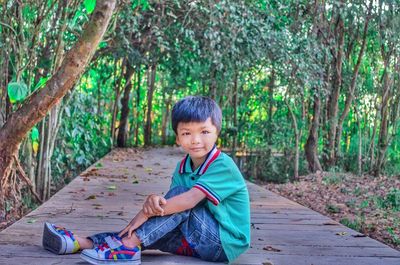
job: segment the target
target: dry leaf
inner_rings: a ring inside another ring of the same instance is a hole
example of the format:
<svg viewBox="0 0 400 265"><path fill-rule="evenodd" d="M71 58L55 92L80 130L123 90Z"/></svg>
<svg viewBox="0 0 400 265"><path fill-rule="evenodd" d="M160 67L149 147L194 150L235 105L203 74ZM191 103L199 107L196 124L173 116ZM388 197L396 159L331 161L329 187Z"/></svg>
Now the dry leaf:
<svg viewBox="0 0 400 265"><path fill-rule="evenodd" d="M274 248L271 246L265 246L263 249L263 250L275 252L281 252L281 250Z"/></svg>
<svg viewBox="0 0 400 265"><path fill-rule="evenodd" d="M338 223L332 221L328 221L328 222L323 223L323 225L327 225L332 226L338 225Z"/></svg>
<svg viewBox="0 0 400 265"><path fill-rule="evenodd" d="M92 195L88 196L85 200L92 200L96 199L96 195Z"/></svg>
<svg viewBox="0 0 400 265"><path fill-rule="evenodd" d="M352 235L352 237L358 238L362 238L367 236L363 234L354 234L356 235Z"/></svg>

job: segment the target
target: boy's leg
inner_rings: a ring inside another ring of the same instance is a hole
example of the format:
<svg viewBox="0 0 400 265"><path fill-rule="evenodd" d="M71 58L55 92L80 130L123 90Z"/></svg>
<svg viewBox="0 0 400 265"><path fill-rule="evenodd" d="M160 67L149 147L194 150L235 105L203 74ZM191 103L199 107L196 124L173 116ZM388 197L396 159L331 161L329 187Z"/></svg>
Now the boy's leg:
<svg viewBox="0 0 400 265"><path fill-rule="evenodd" d="M57 226L53 224L46 222L44 225L43 237L43 241L42 243L44 248L56 254L72 254L84 249L90 249L99 245L103 243L105 238L109 236L114 236L119 233L101 233L88 237L80 237L76 235L72 232L63 227Z"/></svg>
<svg viewBox="0 0 400 265"><path fill-rule="evenodd" d="M192 209L179 213L167 216L151 218L134 232L145 248L154 248L178 254L191 254L204 260L215 261L226 261L227 259L221 245L219 234L219 226L215 219L205 206L201 205ZM166 198L172 197L189 190L183 187L175 187L167 193ZM181 234L177 233L178 230Z"/></svg>
<svg viewBox="0 0 400 265"><path fill-rule="evenodd" d="M92 249L93 247L97 247L100 245L104 243L105 239L106 238L111 236L112 237L118 236L118 232L105 232L101 233L95 234L94 235L84 238L92 242Z"/></svg>
<svg viewBox="0 0 400 265"><path fill-rule="evenodd" d="M153 244L149 246L145 247L143 246L142 250L149 249L155 249L175 254L187 256L199 257L199 255L195 252L193 248L186 240L179 228L176 229L170 232Z"/></svg>

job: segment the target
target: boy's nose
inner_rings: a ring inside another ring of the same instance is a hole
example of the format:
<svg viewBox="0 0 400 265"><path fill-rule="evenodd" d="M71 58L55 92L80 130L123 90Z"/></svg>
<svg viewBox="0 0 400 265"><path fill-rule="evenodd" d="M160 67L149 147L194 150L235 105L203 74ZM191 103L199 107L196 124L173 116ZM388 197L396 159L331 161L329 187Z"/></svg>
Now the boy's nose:
<svg viewBox="0 0 400 265"><path fill-rule="evenodd" d="M200 142L199 137L193 137L191 143L194 144L198 144Z"/></svg>

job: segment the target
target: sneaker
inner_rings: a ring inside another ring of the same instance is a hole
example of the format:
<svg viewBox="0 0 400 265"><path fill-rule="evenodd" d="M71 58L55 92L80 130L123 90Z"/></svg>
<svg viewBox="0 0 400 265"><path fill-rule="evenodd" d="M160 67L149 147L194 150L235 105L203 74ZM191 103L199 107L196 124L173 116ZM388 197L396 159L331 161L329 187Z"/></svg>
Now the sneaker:
<svg viewBox="0 0 400 265"><path fill-rule="evenodd" d="M62 227L59 227L47 222L44 225L42 244L45 249L59 255L64 254L70 254L78 252L80 248L78 241L75 238L72 232Z"/></svg>
<svg viewBox="0 0 400 265"><path fill-rule="evenodd" d="M86 261L92 264L124 264L137 265L141 264L141 250L140 246L133 248L128 248L121 243L121 238L114 236L109 236L104 239L105 242L101 245L93 249L86 249L82 251L80 257Z"/></svg>

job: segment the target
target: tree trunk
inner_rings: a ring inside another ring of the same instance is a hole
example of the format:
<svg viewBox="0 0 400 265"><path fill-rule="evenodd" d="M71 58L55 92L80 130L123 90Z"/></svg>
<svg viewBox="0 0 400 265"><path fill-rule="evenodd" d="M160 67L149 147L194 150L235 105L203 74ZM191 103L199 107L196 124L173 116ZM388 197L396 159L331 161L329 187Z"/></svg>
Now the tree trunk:
<svg viewBox="0 0 400 265"><path fill-rule="evenodd" d="M111 129L111 133L112 145L114 145L115 141L116 123L117 116L118 112L118 102L120 99L120 95L122 90L121 86L123 77L125 75L127 64L127 60L125 57L122 62L121 69L121 73L119 76L118 81L118 85L115 86L115 98L112 107L112 112ZM118 65L117 63L114 73L115 71L115 76L117 76L116 71L117 73Z"/></svg>
<svg viewBox="0 0 400 265"><path fill-rule="evenodd" d="M370 143L367 154L369 154L370 164L370 169L374 169L373 168L375 164L375 140L378 123L379 115L378 99L378 95L377 94L375 101L375 110L376 112L372 131L372 135L370 138ZM367 121L367 117L364 122L366 125ZM368 133L370 132L368 129Z"/></svg>
<svg viewBox="0 0 400 265"><path fill-rule="evenodd" d="M45 117L46 113L61 100L61 99L74 85L89 62L97 46L105 33L115 6L115 0L104 0L97 3L96 8L81 37L75 45L67 54L62 64L56 73L49 79L44 88L38 90L27 99L25 104L20 107L17 111L11 114L2 128L0 128L0 184L1 188L0 193L0 208L3 213L4 205L5 201L10 194L8 192L8 178L11 173L14 159L18 154L19 147L23 139L32 128L36 124ZM0 216L6 214L2 213Z"/></svg>
<svg viewBox="0 0 400 265"><path fill-rule="evenodd" d="M141 99L140 101L141 91L141 68L139 64L138 73L138 81L136 95L136 118L135 137L135 145L138 146L139 144L139 131L140 123L139 119L140 113L140 105Z"/></svg>
<svg viewBox="0 0 400 265"><path fill-rule="evenodd" d="M355 66L351 82L349 89L349 92L347 96L344 109L339 119L337 128L336 137L336 151L335 158L340 156L340 143L343 127L344 121L348 115L354 96L355 88L360 66L364 53L366 45L367 40L368 26L371 15L372 5L373 1L371 0L369 6L368 13L367 11L363 32L362 43L361 48L358 55L357 62Z"/></svg>
<svg viewBox="0 0 400 265"><path fill-rule="evenodd" d="M146 120L144 134L144 142L145 146L148 146L152 144L152 140L151 136L152 132L151 128L152 122L151 116L152 112L152 103L154 91L155 83L156 70L156 66L154 63L150 68L149 70L148 79L147 103Z"/></svg>
<svg viewBox="0 0 400 265"><path fill-rule="evenodd" d="M233 129L232 150L231 157L233 158L236 163L237 161L236 152L237 148L237 144L238 126L238 117L237 113L238 103L238 96L239 98L238 91L238 75L239 74L235 73L234 82L233 100L232 98L233 107L232 105L233 111Z"/></svg>
<svg viewBox="0 0 400 265"><path fill-rule="evenodd" d="M362 138L361 119L357 110L357 106L354 106L354 111L356 119L358 132L358 155L357 162L358 160L357 167L357 175L360 176L362 175Z"/></svg>
<svg viewBox="0 0 400 265"><path fill-rule="evenodd" d="M309 136L307 140L304 148L305 150L305 155L309 166L309 170L314 173L318 170L322 172L322 168L319 161L318 154L318 131L319 127L320 107L320 99L319 94L317 89L315 89L314 102L314 114L312 118L312 124L310 129Z"/></svg>
<svg viewBox="0 0 400 265"><path fill-rule="evenodd" d="M288 108L291 118L294 131L295 139L295 152L294 169L294 173L293 171L294 176L294 180L299 180L299 149L300 133L298 127L297 119L287 99L285 97L285 102Z"/></svg>
<svg viewBox="0 0 400 265"><path fill-rule="evenodd" d="M337 33L337 51L335 57L335 66L334 77L331 94L330 95L328 105L328 122L329 124L327 144L328 144L326 151L326 161L328 166L334 166L336 162L335 151L335 141L337 126L338 107L338 103L342 81L342 64L344 40L344 23L339 11L337 22L337 26L335 30Z"/></svg>
<svg viewBox="0 0 400 265"><path fill-rule="evenodd" d="M162 145L166 145L167 143L167 134L168 122L170 114L170 110L172 101L172 93L169 93L166 99L165 100L165 112L163 113L162 130Z"/></svg>
<svg viewBox="0 0 400 265"><path fill-rule="evenodd" d="M386 150L388 146L388 106L390 95L391 80L390 75L387 68L385 66L383 89L382 101L380 109L381 124L380 127L378 143L378 155L374 170L374 175L379 178L381 171L384 161Z"/></svg>
<svg viewBox="0 0 400 265"><path fill-rule="evenodd" d="M268 119L267 124L266 139L269 145L271 145L273 144L272 140L273 130L272 122L273 112L274 102L273 95L274 97L275 77L275 70L273 67L272 69L268 85L267 84L268 90Z"/></svg>
<svg viewBox="0 0 400 265"><path fill-rule="evenodd" d="M120 147L126 147L127 133L128 118L130 110L129 109L129 104L130 92L132 88L131 81L135 71L134 67L127 65L127 70L125 74L125 78L126 82L124 89L124 94L121 100L121 105L122 105L118 132L117 141L117 146Z"/></svg>

